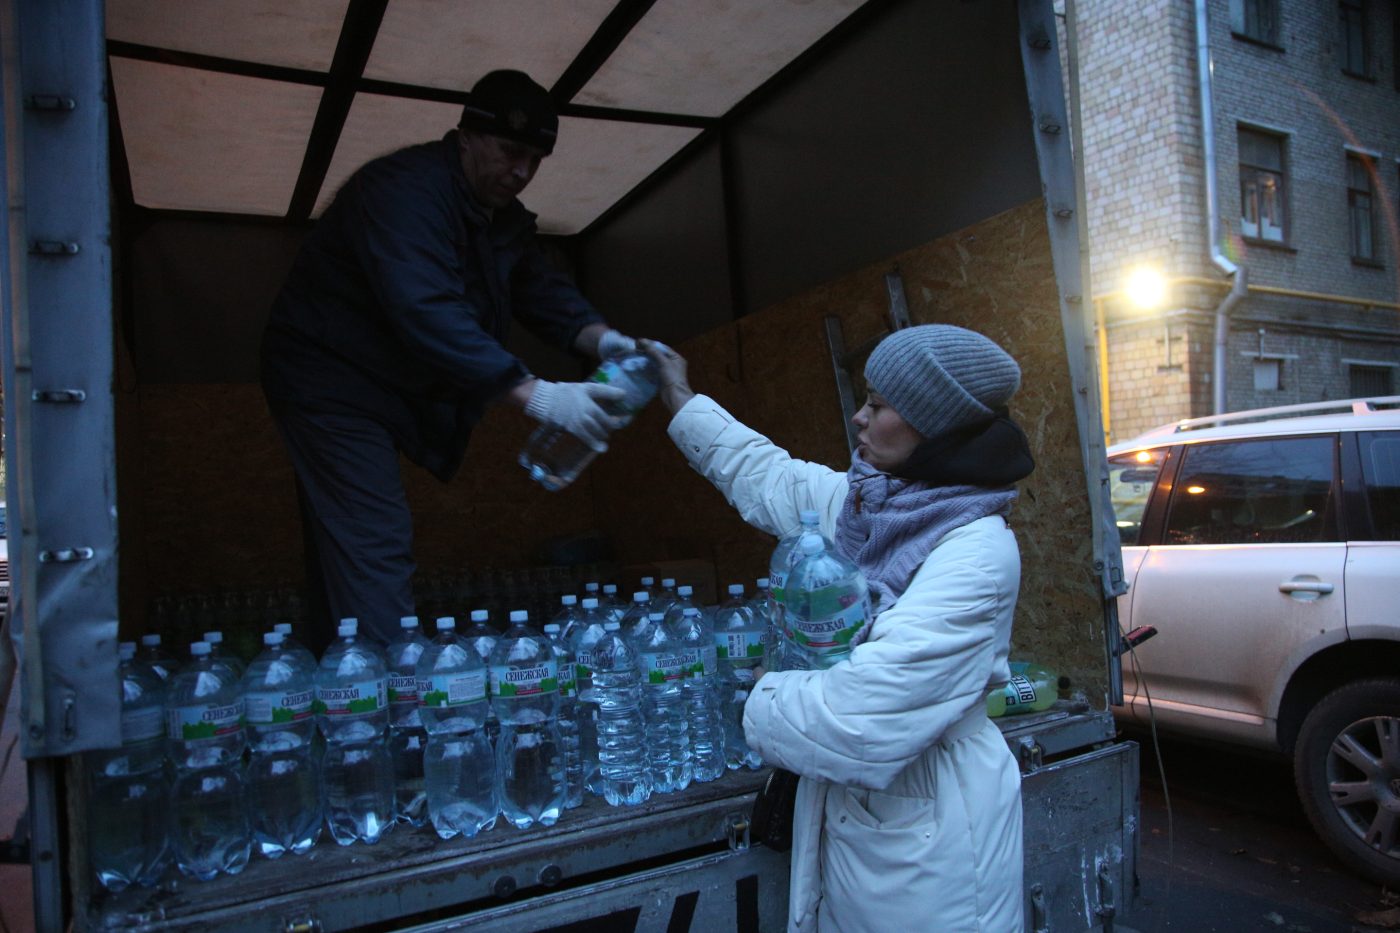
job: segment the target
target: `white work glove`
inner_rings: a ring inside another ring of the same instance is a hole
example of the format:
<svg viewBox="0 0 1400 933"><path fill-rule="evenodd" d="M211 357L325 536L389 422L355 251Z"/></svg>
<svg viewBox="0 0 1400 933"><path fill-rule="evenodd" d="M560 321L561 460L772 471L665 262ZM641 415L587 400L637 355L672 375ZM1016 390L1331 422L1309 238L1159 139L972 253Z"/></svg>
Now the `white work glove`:
<svg viewBox="0 0 1400 933"><path fill-rule="evenodd" d="M616 330L608 329L600 337L597 347L598 356L601 361L618 355L634 353L637 347L634 339L626 336Z"/></svg>
<svg viewBox="0 0 1400 933"><path fill-rule="evenodd" d="M601 452L607 449L606 439L609 433L621 426L623 420L608 413L599 402L618 401L625 397L625 391L618 387L595 382L559 383L537 380L524 410L527 415L544 423L561 428L581 439L596 451Z"/></svg>

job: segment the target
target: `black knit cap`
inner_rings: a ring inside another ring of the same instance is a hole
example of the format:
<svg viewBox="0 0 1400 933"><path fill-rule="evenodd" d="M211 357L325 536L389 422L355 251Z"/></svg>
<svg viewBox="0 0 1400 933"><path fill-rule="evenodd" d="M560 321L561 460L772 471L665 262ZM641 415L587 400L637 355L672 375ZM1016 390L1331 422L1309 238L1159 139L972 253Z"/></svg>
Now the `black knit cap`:
<svg viewBox="0 0 1400 933"><path fill-rule="evenodd" d="M497 70L487 74L477 81L469 93L459 124L462 128L479 131L537 146L547 154L552 153L557 138L558 118L554 103L547 90L519 70Z"/></svg>

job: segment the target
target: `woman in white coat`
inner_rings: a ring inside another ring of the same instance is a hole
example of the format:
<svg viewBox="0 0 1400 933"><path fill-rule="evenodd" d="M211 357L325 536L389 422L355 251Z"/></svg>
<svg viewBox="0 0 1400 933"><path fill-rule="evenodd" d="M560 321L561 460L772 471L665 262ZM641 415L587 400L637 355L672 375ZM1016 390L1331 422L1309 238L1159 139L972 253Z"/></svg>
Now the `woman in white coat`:
<svg viewBox="0 0 1400 933"><path fill-rule="evenodd" d="M684 360L658 343L647 346L661 370L663 401L674 415L667 432L693 467L714 484L750 524L778 537L797 529L802 509L819 510L823 532L860 566L871 587L875 619L856 635L849 659L828 670L773 672L761 677L745 705L746 741L769 763L801 775L794 816L789 925L790 931L983 931L1005 933L1022 930L1022 829L1019 770L1001 734L985 714L985 692L1009 680L1007 654L1019 580L1019 550L1007 520L1016 493L1011 485L1034 467L1025 439L1004 409L1020 382L1020 368L1006 352L981 334L948 325L923 325L896 331L877 346L864 369L869 396L853 419L860 443L847 473L795 459L688 386Z"/></svg>

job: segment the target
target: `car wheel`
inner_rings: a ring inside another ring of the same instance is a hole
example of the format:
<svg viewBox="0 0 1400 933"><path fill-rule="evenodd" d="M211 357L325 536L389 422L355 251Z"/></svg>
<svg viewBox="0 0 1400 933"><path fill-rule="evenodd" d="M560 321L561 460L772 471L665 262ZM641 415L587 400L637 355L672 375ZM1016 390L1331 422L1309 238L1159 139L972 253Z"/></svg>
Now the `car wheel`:
<svg viewBox="0 0 1400 933"><path fill-rule="evenodd" d="M1385 679L1354 681L1327 694L1305 717L1295 748L1294 761L1295 779L1303 808L1319 836L1350 867L1370 879L1385 884L1400 882L1400 681Z"/></svg>

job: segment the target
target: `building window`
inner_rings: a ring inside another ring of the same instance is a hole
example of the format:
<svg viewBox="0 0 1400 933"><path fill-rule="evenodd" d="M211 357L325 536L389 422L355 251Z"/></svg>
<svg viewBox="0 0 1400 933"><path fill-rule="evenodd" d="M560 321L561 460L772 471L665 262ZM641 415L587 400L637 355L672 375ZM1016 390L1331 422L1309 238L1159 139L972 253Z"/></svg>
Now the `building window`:
<svg viewBox="0 0 1400 933"><path fill-rule="evenodd" d="M1394 367L1377 365L1351 364L1348 368L1351 398L1359 398L1388 396L1393 395Z"/></svg>
<svg viewBox="0 0 1400 933"><path fill-rule="evenodd" d="M1281 243L1286 242L1286 177L1284 165L1284 137L1250 129L1242 128L1238 131L1241 201L1241 233L1246 238Z"/></svg>
<svg viewBox="0 0 1400 933"><path fill-rule="evenodd" d="M1347 156L1347 191L1351 255L1353 259L1366 263L1376 263L1375 222L1375 207L1372 186L1372 163L1367 157L1349 152Z"/></svg>
<svg viewBox="0 0 1400 933"><path fill-rule="evenodd" d="M1365 0L1339 0L1339 28L1338 47L1342 72L1359 77L1370 77L1367 49L1367 27L1365 5Z"/></svg>
<svg viewBox="0 0 1400 933"><path fill-rule="evenodd" d="M1230 7L1232 33L1239 37L1277 46L1279 38L1278 21L1278 0L1231 0Z"/></svg>

